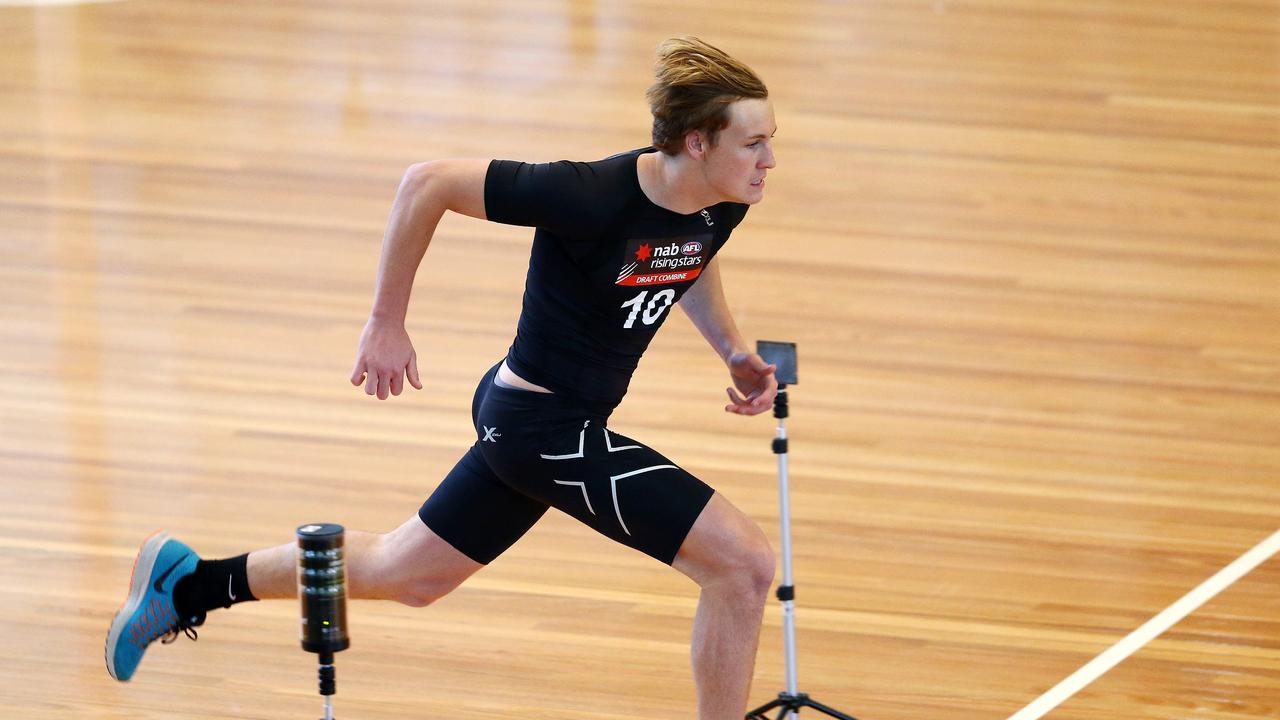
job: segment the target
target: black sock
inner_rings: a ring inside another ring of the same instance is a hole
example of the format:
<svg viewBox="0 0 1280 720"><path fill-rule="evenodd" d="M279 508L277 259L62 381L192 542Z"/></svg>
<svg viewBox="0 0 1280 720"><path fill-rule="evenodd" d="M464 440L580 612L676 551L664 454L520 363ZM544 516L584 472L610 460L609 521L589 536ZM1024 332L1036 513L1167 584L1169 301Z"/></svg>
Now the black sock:
<svg viewBox="0 0 1280 720"><path fill-rule="evenodd" d="M227 608L236 603L256 600L249 589L247 575L247 553L233 558L218 560L199 560L194 572L180 580L175 586L173 594L176 612L184 618L199 616L215 608Z"/></svg>

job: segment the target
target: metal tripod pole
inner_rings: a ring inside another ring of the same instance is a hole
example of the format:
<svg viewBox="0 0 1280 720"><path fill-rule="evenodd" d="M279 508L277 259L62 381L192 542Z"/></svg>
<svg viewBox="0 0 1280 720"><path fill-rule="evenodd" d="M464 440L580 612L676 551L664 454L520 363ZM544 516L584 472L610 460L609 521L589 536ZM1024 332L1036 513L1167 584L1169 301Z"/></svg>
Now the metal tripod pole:
<svg viewBox="0 0 1280 720"><path fill-rule="evenodd" d="M857 720L852 717L824 705L798 691L797 665L795 631L795 592L792 565L792 558L789 489L788 447L785 420L789 413L786 385L780 383L774 403L774 416L779 420L771 449L778 457L782 570L782 583L777 589L776 595L782 605L786 683L786 689L770 702L747 713L746 720L769 720L768 712L778 711L773 720L782 720L784 716L792 720L797 720L800 708L809 707L839 720Z"/></svg>
<svg viewBox="0 0 1280 720"><path fill-rule="evenodd" d="M780 384L774 412L778 421L773 448L778 460L782 570L782 582L776 593L781 603L783 616L786 692L792 696L798 693L795 632L794 599L790 518L788 452L785 419L787 415L787 399L785 386ZM794 720L796 713L793 709L788 715Z"/></svg>

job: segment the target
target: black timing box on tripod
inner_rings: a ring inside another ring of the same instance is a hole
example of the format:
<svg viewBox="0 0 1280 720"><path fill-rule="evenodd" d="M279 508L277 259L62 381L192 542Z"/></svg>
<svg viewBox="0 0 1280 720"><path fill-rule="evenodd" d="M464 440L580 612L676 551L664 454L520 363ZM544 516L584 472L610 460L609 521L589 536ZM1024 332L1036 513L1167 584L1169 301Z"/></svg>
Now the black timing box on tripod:
<svg viewBox="0 0 1280 720"><path fill-rule="evenodd" d="M347 628L345 567L343 554L344 529L340 524L305 524L297 529L299 595L301 603L301 643L304 650L324 655L347 649L350 644Z"/></svg>
<svg viewBox="0 0 1280 720"><path fill-rule="evenodd" d="M758 340L757 345L757 352L765 362L776 366L774 375L779 385L793 385L798 383L796 343L791 342Z"/></svg>

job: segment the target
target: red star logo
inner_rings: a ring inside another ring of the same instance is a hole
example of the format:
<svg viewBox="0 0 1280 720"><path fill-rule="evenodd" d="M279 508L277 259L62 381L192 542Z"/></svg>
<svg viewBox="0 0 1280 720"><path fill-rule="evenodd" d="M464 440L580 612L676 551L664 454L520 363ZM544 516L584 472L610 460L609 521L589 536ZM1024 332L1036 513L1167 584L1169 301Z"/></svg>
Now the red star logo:
<svg viewBox="0 0 1280 720"><path fill-rule="evenodd" d="M642 262L650 258L651 250L649 244L641 244L636 254L636 260Z"/></svg>

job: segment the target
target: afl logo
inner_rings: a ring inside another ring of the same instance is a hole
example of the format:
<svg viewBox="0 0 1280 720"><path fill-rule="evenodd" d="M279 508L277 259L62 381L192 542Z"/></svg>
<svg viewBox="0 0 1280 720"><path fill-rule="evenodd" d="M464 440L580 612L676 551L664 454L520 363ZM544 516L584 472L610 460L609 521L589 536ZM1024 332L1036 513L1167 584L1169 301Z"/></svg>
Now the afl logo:
<svg viewBox="0 0 1280 720"><path fill-rule="evenodd" d="M696 255L701 253L703 248L701 242L691 241L684 244L681 249L682 254L688 256Z"/></svg>

